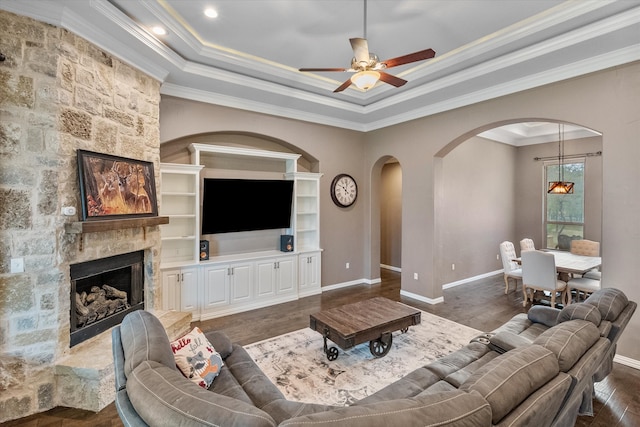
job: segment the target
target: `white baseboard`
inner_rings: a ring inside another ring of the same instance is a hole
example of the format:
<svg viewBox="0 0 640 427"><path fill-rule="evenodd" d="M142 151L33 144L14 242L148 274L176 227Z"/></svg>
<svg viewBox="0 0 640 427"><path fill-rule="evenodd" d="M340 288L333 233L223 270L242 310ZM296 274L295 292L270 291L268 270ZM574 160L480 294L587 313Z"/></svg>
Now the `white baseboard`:
<svg viewBox="0 0 640 427"><path fill-rule="evenodd" d="M422 302L430 304L436 304L444 302L444 298L443 297L439 297L435 299L428 298L421 295L415 294L401 289L400 294L409 298L415 299Z"/></svg>
<svg viewBox="0 0 640 427"><path fill-rule="evenodd" d="M619 355L615 354L613 361L621 364L635 369L640 370L640 361L634 359Z"/></svg>
<svg viewBox="0 0 640 427"><path fill-rule="evenodd" d="M464 284L477 280L482 279L503 273L504 270L500 269L502 270L498 270L467 278L457 281L445 284L442 285L442 289L447 289Z"/></svg>
<svg viewBox="0 0 640 427"><path fill-rule="evenodd" d="M397 272L402 272L402 269L399 267L392 266L384 264L380 264L380 268L381 268Z"/></svg>
<svg viewBox="0 0 640 427"><path fill-rule="evenodd" d="M363 284L371 285L374 284L381 283L381 278L371 279L367 279L364 278L351 281L339 283L322 287L322 292L325 292L337 289Z"/></svg>
<svg viewBox="0 0 640 427"><path fill-rule="evenodd" d="M325 292L337 289L339 289L352 286L361 284L366 283L364 279L358 279L360 280L355 280L347 282L339 283L322 287L322 292Z"/></svg>

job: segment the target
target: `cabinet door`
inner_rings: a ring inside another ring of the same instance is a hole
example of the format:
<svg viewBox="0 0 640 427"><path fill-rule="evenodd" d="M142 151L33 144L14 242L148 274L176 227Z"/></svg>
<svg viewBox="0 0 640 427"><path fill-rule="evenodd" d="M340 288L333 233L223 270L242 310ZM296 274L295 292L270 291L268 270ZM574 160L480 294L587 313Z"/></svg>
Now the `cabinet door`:
<svg viewBox="0 0 640 427"><path fill-rule="evenodd" d="M197 268L182 268L180 274L180 287L181 291L180 293L181 299L180 310L186 312L199 313L198 281L197 272Z"/></svg>
<svg viewBox="0 0 640 427"><path fill-rule="evenodd" d="M222 266L211 266L204 268L204 292L203 309L205 310L229 304L229 285L228 266L224 265Z"/></svg>
<svg viewBox="0 0 640 427"><path fill-rule="evenodd" d="M231 264L229 268L231 273L230 287L231 303L244 302L249 300L252 298L252 294L251 290L253 285L253 264L248 263L246 264Z"/></svg>
<svg viewBox="0 0 640 427"><path fill-rule="evenodd" d="M171 310L176 311L180 310L181 303L180 300L180 282L179 284L181 270L179 269L162 270L162 279L163 293L162 297L164 310Z"/></svg>
<svg viewBox="0 0 640 427"><path fill-rule="evenodd" d="M277 261L277 280L276 282L278 294L290 293L295 292L297 283L296 279L297 277L297 265L294 257L288 257L286 258L279 258Z"/></svg>
<svg viewBox="0 0 640 427"><path fill-rule="evenodd" d="M320 288L320 268L321 262L320 253L313 253L308 256L309 260L307 272L307 283L309 288Z"/></svg>
<svg viewBox="0 0 640 427"><path fill-rule="evenodd" d="M276 272L275 268L276 264L276 260L267 260L263 261L256 262L256 287L257 297L271 296L275 294L275 278Z"/></svg>
<svg viewBox="0 0 640 427"><path fill-rule="evenodd" d="M312 252L314 253L301 254L299 260L299 295L309 295L320 292L320 271L321 261L320 252Z"/></svg>

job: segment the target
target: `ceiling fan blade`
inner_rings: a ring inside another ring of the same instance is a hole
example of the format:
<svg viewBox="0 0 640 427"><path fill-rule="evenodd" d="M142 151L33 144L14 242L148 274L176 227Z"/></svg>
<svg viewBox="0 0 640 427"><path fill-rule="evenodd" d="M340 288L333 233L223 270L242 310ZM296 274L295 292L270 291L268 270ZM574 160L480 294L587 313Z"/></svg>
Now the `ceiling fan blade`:
<svg viewBox="0 0 640 427"><path fill-rule="evenodd" d="M343 72L348 70L345 68L300 68L299 71L302 72Z"/></svg>
<svg viewBox="0 0 640 427"><path fill-rule="evenodd" d="M370 55L368 47L368 43L366 39L362 38L351 38L350 42L357 62L361 62L368 63L370 58Z"/></svg>
<svg viewBox="0 0 640 427"><path fill-rule="evenodd" d="M351 79L348 79L340 86L333 91L335 93L340 92L344 90L349 87L352 83Z"/></svg>
<svg viewBox="0 0 640 427"><path fill-rule="evenodd" d="M427 49L421 51L386 60L381 62L385 64L387 69L389 68L405 64L424 60L432 58L435 56L435 51L431 49Z"/></svg>
<svg viewBox="0 0 640 427"><path fill-rule="evenodd" d="M396 87L398 87L402 86L407 83L407 81L398 77L392 75L384 72L379 71L377 72L381 75L380 76L379 80L392 85Z"/></svg>

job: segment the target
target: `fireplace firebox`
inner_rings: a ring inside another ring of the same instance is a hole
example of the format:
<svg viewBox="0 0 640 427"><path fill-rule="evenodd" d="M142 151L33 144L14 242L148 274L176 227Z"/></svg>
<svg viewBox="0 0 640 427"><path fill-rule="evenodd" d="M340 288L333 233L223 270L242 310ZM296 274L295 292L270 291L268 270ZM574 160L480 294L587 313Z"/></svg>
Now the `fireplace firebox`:
<svg viewBox="0 0 640 427"><path fill-rule="evenodd" d="M70 342L71 347L99 334L120 323L127 313L144 308L144 250L128 253L71 265L70 270L71 281Z"/></svg>

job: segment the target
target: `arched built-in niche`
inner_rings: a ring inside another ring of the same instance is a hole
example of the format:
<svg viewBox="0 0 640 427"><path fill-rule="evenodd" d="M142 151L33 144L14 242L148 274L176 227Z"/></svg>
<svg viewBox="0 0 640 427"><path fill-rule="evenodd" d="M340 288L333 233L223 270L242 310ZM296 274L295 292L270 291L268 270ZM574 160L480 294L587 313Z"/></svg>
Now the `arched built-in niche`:
<svg viewBox="0 0 640 427"><path fill-rule="evenodd" d="M560 121L547 119L525 119L492 123L470 131L452 141L436 154L434 161L434 251L438 254L434 259L434 279L437 286L451 286L498 273L501 268L501 263L498 257L498 244L505 239L516 242L525 237L533 237L540 247L545 237L543 231L544 199L542 190L543 184L543 162L536 161L533 157L552 157L557 154L557 140L543 144L528 145L517 147L488 140L477 135L487 130L508 124L534 121L555 122ZM585 182L590 188L589 196L585 195L585 237L600 241L602 221L602 163L600 157L589 157L585 164ZM565 155L602 151L602 136L565 140Z"/></svg>
<svg viewBox="0 0 640 427"><path fill-rule="evenodd" d="M227 132L221 131L187 136L174 140L162 143L160 147L160 152L161 162L176 163L191 163L188 146L193 143L208 144L265 150L300 154L301 156L298 161L298 171L303 172L319 172L319 161L314 156L294 145L285 141L265 135L245 132Z"/></svg>

